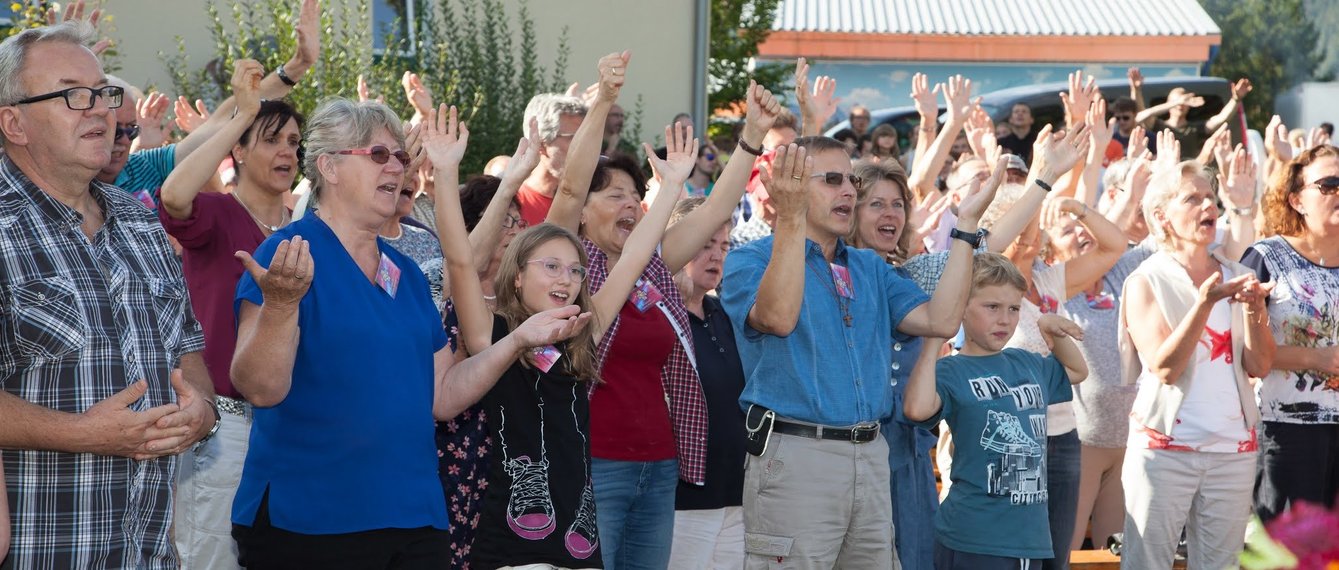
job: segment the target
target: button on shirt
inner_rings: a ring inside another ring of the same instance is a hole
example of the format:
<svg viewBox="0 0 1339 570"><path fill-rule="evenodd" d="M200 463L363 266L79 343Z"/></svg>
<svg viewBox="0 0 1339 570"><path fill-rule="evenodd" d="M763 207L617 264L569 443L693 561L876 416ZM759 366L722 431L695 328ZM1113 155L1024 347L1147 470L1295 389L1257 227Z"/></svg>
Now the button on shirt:
<svg viewBox="0 0 1339 570"><path fill-rule="evenodd" d="M780 416L823 425L843 426L880 420L890 415L895 401L889 377L892 343L909 339L895 330L904 317L929 298L911 281L900 276L873 251L849 248L839 239L833 261L849 269L855 298L839 302L829 265L817 243L806 240L803 300L796 326L788 336L780 337L754 330L746 320L757 299L757 290L772 253L773 237L766 237L731 252L726 258L721 300L733 324L746 379L740 407L758 404L773 410ZM853 326L845 327L841 305L846 305Z"/></svg>
<svg viewBox="0 0 1339 570"><path fill-rule="evenodd" d="M181 268L156 217L132 196L113 186L94 181L88 189L104 213L105 222L90 241L81 230L82 215L43 192L8 158L0 158L0 318L0 388L30 403L65 413L81 413L140 379L147 380L148 392L130 407L137 412L176 401L168 376L183 354L203 350L203 333L191 310ZM13 541L7 564L24 568L178 568L178 561L168 534L176 457L137 461L121 457L25 450L5 450L4 457L13 526Z"/></svg>

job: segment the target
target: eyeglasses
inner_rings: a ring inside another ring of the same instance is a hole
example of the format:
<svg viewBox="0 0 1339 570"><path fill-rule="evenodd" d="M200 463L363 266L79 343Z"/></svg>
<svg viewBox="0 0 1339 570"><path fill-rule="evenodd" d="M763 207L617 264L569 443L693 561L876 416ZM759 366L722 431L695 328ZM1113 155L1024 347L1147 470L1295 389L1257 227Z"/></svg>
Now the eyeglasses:
<svg viewBox="0 0 1339 570"><path fill-rule="evenodd" d="M509 214L506 214L502 223L502 228L509 229L515 227L522 229L528 228L528 223L522 218L513 216Z"/></svg>
<svg viewBox="0 0 1339 570"><path fill-rule="evenodd" d="M127 137L127 140L132 141L137 138L141 131L141 127L136 124L123 127L119 125L116 126L114 140L123 136Z"/></svg>
<svg viewBox="0 0 1339 570"><path fill-rule="evenodd" d="M530 260L525 264L538 264L549 278L562 278L564 269L567 271L571 280L579 283L584 281L587 274L587 268L579 265L564 266L555 258L544 258L540 259Z"/></svg>
<svg viewBox="0 0 1339 570"><path fill-rule="evenodd" d="M856 189L860 189L864 180L856 175L833 171L811 175L811 178L822 178L825 183L832 186L840 186L844 179L849 180Z"/></svg>
<svg viewBox="0 0 1339 570"><path fill-rule="evenodd" d="M1321 194L1326 195L1333 195L1339 192L1339 176L1327 176L1306 185L1308 187L1312 186L1316 187Z"/></svg>
<svg viewBox="0 0 1339 570"><path fill-rule="evenodd" d="M1133 115L1115 115L1114 118L1122 122L1131 120L1135 119Z"/></svg>
<svg viewBox="0 0 1339 570"><path fill-rule="evenodd" d="M332 154L347 155L361 155L368 156L374 163L382 165L386 164L392 156L404 167L408 167L411 161L409 154L403 150L392 151L386 147L381 145L376 145L366 149L356 149L337 151Z"/></svg>
<svg viewBox="0 0 1339 570"><path fill-rule="evenodd" d="M121 107L123 102L124 89L116 86L107 86L97 89L86 87L74 87L41 95L31 97L17 101L14 105L30 104L57 98L64 98L67 107L72 110L85 110L93 108L99 98L105 99L108 109L115 109Z"/></svg>

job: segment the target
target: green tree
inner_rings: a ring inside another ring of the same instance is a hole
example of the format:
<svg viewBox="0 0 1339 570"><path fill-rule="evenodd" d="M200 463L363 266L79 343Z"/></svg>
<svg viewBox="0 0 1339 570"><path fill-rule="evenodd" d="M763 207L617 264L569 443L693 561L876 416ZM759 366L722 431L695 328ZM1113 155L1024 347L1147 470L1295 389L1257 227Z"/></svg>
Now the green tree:
<svg viewBox="0 0 1339 570"><path fill-rule="evenodd" d="M47 25L47 13L56 3L49 0L14 0L8 5L12 14L9 23L0 28L0 41L28 29L41 27ZM115 73L120 67L119 53L114 42L109 41L106 48L99 53L105 73ZM115 33L112 16L103 13L96 23L100 38L107 38ZM65 3L59 3L58 7L65 9ZM96 8L90 6L89 10Z"/></svg>
<svg viewBox="0 0 1339 570"><path fill-rule="evenodd" d="M357 76L363 75L373 96L380 96L406 120L413 114L400 83L405 71L418 73L438 103L455 104L472 127L469 150L462 164L463 172L479 172L490 157L513 152L520 134L524 108L532 94L563 89L569 51L565 31L548 67L542 63L550 54L541 55L535 43L534 24L523 1L512 19L501 0L413 0L417 17L410 23L411 37L387 36L383 54L372 53L371 11L367 0L339 3L340 9L325 9L321 16L321 58L288 98L300 112L309 114L323 99L333 96L356 97ZM221 9L216 0L207 6L214 57L199 68L188 58L180 35L176 54L161 54L177 94L214 103L225 97L233 62L239 58L256 58L267 70L283 63L295 50L294 24L299 3L293 0L231 0Z"/></svg>
<svg viewBox="0 0 1339 570"><path fill-rule="evenodd" d="M1263 128L1273 115L1275 97L1298 83L1314 79L1323 53L1318 48L1318 34L1312 22L1305 13L1302 0L1200 0L1202 5L1222 31L1222 45L1210 68L1211 74L1233 80L1242 77L1249 78L1254 88L1244 103L1249 124L1257 129Z"/></svg>
<svg viewBox="0 0 1339 570"><path fill-rule="evenodd" d="M749 70L750 61L758 54L758 47L770 34L780 0L711 0L711 25L708 67L708 96L709 112L729 107L735 103L744 101L750 78L777 94L782 93L787 86L792 71L788 66L777 64L757 64L753 70Z"/></svg>

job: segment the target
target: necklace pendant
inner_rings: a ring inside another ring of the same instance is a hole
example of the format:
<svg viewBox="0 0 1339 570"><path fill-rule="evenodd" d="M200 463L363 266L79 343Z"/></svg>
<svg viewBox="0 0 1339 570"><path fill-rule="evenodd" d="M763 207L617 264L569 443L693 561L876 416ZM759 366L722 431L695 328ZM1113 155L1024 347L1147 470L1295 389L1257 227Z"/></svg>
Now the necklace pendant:
<svg viewBox="0 0 1339 570"><path fill-rule="evenodd" d="M852 327L852 316L848 313L843 315L843 319L845 326L849 328Z"/></svg>

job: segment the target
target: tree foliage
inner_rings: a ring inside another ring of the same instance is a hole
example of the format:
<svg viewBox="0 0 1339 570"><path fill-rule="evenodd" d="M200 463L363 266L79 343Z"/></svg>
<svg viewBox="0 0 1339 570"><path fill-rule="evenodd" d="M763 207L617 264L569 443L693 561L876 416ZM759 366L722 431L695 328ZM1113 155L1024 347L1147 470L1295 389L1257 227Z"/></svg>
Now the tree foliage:
<svg viewBox="0 0 1339 570"><path fill-rule="evenodd" d="M0 41L28 29L41 27L47 25L47 13L54 6L64 9L65 3L58 4L49 0L14 0L10 2L11 21L0 29ZM120 66L120 55L114 42L99 55L106 73L116 73ZM96 24L101 37L109 37L115 33L112 16L104 13Z"/></svg>
<svg viewBox="0 0 1339 570"><path fill-rule="evenodd" d="M1318 46L1318 32L1303 9L1302 0L1200 0L1203 7L1223 31L1221 49L1210 66L1210 73L1232 81L1242 77L1250 78L1254 88L1244 103L1249 124L1256 129L1263 128L1273 115L1275 97L1298 83L1315 79L1322 54Z"/></svg>
<svg viewBox="0 0 1339 570"><path fill-rule="evenodd" d="M569 49L565 30L555 53L542 55L535 41L534 25L524 2L512 17L505 8L503 0L413 0L416 9L410 37L387 36L383 54L372 53L371 11L367 0L338 3L342 8L321 13L321 57L288 98L298 110L308 115L324 98L337 95L355 99L358 74L364 75L372 97L380 96L406 120L414 113L403 94L401 79L406 70L418 73L438 103L456 104L471 127L470 148L462 164L462 172L479 172L490 157L512 153L520 136L524 108L533 93L564 90ZM167 67L176 93L215 104L226 96L233 62L239 58L255 58L269 70L284 63L296 50L294 29L299 3L292 0L231 0L226 4L211 0L207 6L213 58L199 66L186 55L185 40L178 35L176 53L159 55Z"/></svg>
<svg viewBox="0 0 1339 570"><path fill-rule="evenodd" d="M730 107L734 103L744 101L750 78L776 93L782 93L792 72L787 66L776 64L758 64L750 71L752 60L758 53L758 47L770 34L780 0L711 0L711 25L708 67L709 111Z"/></svg>

